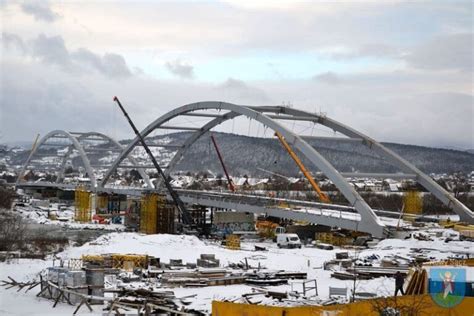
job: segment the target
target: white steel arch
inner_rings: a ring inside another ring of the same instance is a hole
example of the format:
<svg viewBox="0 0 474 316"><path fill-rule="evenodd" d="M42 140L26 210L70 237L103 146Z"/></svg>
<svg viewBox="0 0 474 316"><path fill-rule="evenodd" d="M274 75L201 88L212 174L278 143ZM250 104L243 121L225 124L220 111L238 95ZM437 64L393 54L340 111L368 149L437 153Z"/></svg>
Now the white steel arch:
<svg viewBox="0 0 474 316"><path fill-rule="evenodd" d="M370 231L375 235L380 236L384 234L384 226L368 205L347 181L332 165L301 137L287 129L276 120L283 119L309 121L323 125L348 137L360 140L362 144L375 151L403 170L416 175L416 180L444 203L449 206L465 221L474 223L474 213L421 171L395 153L373 139L357 131L350 127L324 116L286 107L276 106L264 106L258 107L237 105L229 103L214 101L205 101L181 106L161 116L146 127L141 133L144 138L157 128L164 127L165 123L176 117L201 110L221 110L226 112L221 115L208 115L214 118L192 134L178 150L165 171L167 175L171 172L183 156L188 148L202 136L216 126L230 119L241 116L253 119L278 132L284 137L291 146L299 151L305 156L331 180L362 217L356 229ZM100 185L105 186L110 176L117 168L123 160L127 158L135 146L140 145L137 136L124 150L108 171Z"/></svg>
<svg viewBox="0 0 474 316"><path fill-rule="evenodd" d="M116 140L104 134L97 132L75 133L71 133L61 130L54 130L46 135L38 142L37 146L33 149L23 167L17 180L17 184L21 182L24 176L26 169L42 145L46 145L47 140L58 137L59 136L70 140L71 144L66 144L63 146L68 148L59 165L59 172L55 183L60 183L64 177L66 163L75 148L78 152L89 176L92 188L97 188L97 181L94 170L91 164L87 153L87 149L83 146L83 141L90 137L94 137L94 140L104 140L113 146L117 151L121 152L124 147ZM152 184L147 174L141 168L137 170L149 188ZM137 164L136 160L130 156L128 158L132 164Z"/></svg>
<svg viewBox="0 0 474 316"><path fill-rule="evenodd" d="M71 140L72 146L70 150L68 148L68 154L71 149L72 152L72 147L76 149L80 156L90 180L91 186L96 189L97 185L96 179L88 157L83 147L78 140L78 139L68 132L63 130L54 130L45 135L38 143L35 147L31 152L20 173L17 179L17 185L21 182L24 176L26 169L37 152L40 147L48 140L57 136L61 136ZM67 147L67 145L64 146Z"/></svg>

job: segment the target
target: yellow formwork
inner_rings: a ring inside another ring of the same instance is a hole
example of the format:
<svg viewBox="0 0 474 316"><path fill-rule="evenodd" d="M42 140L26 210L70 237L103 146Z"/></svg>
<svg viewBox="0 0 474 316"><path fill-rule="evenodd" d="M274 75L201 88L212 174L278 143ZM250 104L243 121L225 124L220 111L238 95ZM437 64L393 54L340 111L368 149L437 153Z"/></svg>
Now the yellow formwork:
<svg viewBox="0 0 474 316"><path fill-rule="evenodd" d="M349 237L341 236L335 234L331 232L321 232L315 234L316 240L318 240L322 242L323 243L331 244L337 246L342 246L347 245L352 243L353 239L353 238Z"/></svg>
<svg viewBox="0 0 474 316"><path fill-rule="evenodd" d="M235 235L231 234L226 237L226 247L229 249L236 250L240 250L240 237L237 235Z"/></svg>
<svg viewBox="0 0 474 316"><path fill-rule="evenodd" d="M420 214L422 213L423 205L423 197L421 193L417 191L413 190L409 190L411 191L406 192L404 196L404 212L408 214Z"/></svg>
<svg viewBox="0 0 474 316"><path fill-rule="evenodd" d="M83 255L81 256L82 262L91 263L95 263L100 264L102 265L104 261L104 257L100 255Z"/></svg>
<svg viewBox="0 0 474 316"><path fill-rule="evenodd" d="M133 268L140 268L144 269L145 268L147 264L148 258L146 255L131 255L113 254L111 255L112 261L112 266L113 268L129 270L133 270Z"/></svg>
<svg viewBox="0 0 474 316"><path fill-rule="evenodd" d="M140 222L140 232L147 234L152 234L156 233L157 227L157 209L158 205L159 195L155 193L150 193L152 194L147 194L143 195L141 199Z"/></svg>
<svg viewBox="0 0 474 316"><path fill-rule="evenodd" d="M75 220L79 222L90 222L91 220L91 212L90 203L91 193L86 190L84 186L77 186L75 192Z"/></svg>
<svg viewBox="0 0 474 316"><path fill-rule="evenodd" d="M454 315L471 315L474 310L474 297L465 297L458 306L450 308L444 308L438 305L432 300L430 295L409 295L405 296L371 299L348 304L340 304L328 306L307 306L285 307L268 306L252 304L244 304L228 302L212 301L212 316L269 316L274 315L297 316L374 316L383 315L382 310L388 307L392 307L401 311L401 316L410 315L414 316L421 315L443 316Z"/></svg>

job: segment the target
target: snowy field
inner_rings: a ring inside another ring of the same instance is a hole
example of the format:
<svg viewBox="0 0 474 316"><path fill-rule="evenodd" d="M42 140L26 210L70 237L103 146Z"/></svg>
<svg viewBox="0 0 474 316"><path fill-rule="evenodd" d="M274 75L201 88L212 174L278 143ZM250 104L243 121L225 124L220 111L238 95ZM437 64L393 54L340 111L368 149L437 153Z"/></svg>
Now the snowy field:
<svg viewBox="0 0 474 316"><path fill-rule="evenodd" d="M422 253L433 260L444 259L457 254L474 254L474 250L471 242L452 241L447 244L444 240L449 235L457 235L456 231L432 229L429 233L434 241L387 239L382 241L372 248L360 251L335 249L327 250L305 247L301 249L278 249L274 243L265 243L243 242L241 250L229 250L212 241L200 240L193 236L171 235L144 235L136 233L109 233L79 247L70 247L56 256L63 259L79 258L85 254L122 253L146 254L160 258L161 262L167 262L171 259L181 259L185 262L195 262L203 254L214 254L220 261L221 267L247 259L251 266L260 266L270 270L282 270L304 272L308 273L308 279L316 279L320 298L328 298L328 285L352 289L354 282L335 279L330 277L332 271L322 270L323 262L334 259L337 252L348 251L350 255L357 255L360 259L375 254L381 258L392 255L408 256L412 251ZM36 298L37 288L26 293L0 287L0 315L61 315L72 314L74 308L63 303L52 309L53 301ZM210 312L212 300L235 298L242 294L252 292L252 286L244 285L231 285L227 286L213 286L201 288L172 288L177 298L197 294L190 307ZM52 265L52 260L32 260L22 259L11 263L0 263L0 279L4 281L9 275L19 281L31 280L45 268ZM376 293L380 295L391 295L394 288L394 279L383 277L370 280L362 280L357 282L356 290ZM80 310L80 314L101 315L101 308L95 305L93 314L85 308ZM291 291L291 284L266 288L270 290ZM254 245L266 247L269 251L254 251ZM301 289L300 281L295 281L294 289ZM437 231L439 237L435 237Z"/></svg>

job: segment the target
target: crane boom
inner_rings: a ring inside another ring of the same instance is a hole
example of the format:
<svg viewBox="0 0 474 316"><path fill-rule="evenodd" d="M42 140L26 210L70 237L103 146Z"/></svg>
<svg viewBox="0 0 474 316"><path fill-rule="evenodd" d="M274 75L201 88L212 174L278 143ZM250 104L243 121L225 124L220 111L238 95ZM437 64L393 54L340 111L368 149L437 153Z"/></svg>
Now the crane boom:
<svg viewBox="0 0 474 316"><path fill-rule="evenodd" d="M330 200L328 196L323 192L322 192L320 188L309 172L307 170L303 164L302 162L283 137L280 133L276 132L275 131L275 136L277 136L280 141L289 154L298 166L304 175L308 180L310 183L312 187L317 193L321 201L326 203L330 203Z"/></svg>
<svg viewBox="0 0 474 316"><path fill-rule="evenodd" d="M219 159L223 169L228 182L229 189L233 192L235 192L235 187L232 180L229 175L227 169L225 165L221 154L217 144L214 136L212 135L210 136L217 153Z"/></svg>
<svg viewBox="0 0 474 316"><path fill-rule="evenodd" d="M179 211L181 213L183 221L185 225L193 225L194 223L193 219L187 210L184 204L177 193L172 187L168 179L154 157L149 148L146 144L142 136L137 129L122 105L118 98L115 96L113 100L116 101L129 123L137 137L138 137L143 147L152 161L154 166L160 175L162 177L166 187Z"/></svg>

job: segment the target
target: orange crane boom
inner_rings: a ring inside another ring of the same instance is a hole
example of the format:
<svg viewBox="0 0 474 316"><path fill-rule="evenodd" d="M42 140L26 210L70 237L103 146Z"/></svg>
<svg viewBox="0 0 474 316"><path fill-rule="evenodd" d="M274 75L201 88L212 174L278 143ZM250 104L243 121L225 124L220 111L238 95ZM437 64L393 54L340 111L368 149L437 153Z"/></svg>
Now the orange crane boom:
<svg viewBox="0 0 474 316"><path fill-rule="evenodd" d="M307 170L299 158L286 141L280 133L276 132L275 131L275 136L277 136L280 141L289 154L298 166L303 174L307 178L310 183L312 187L317 193L319 197L320 201L324 202L325 203L329 203L331 202L327 194L321 191L320 187L318 185L311 175Z"/></svg>

